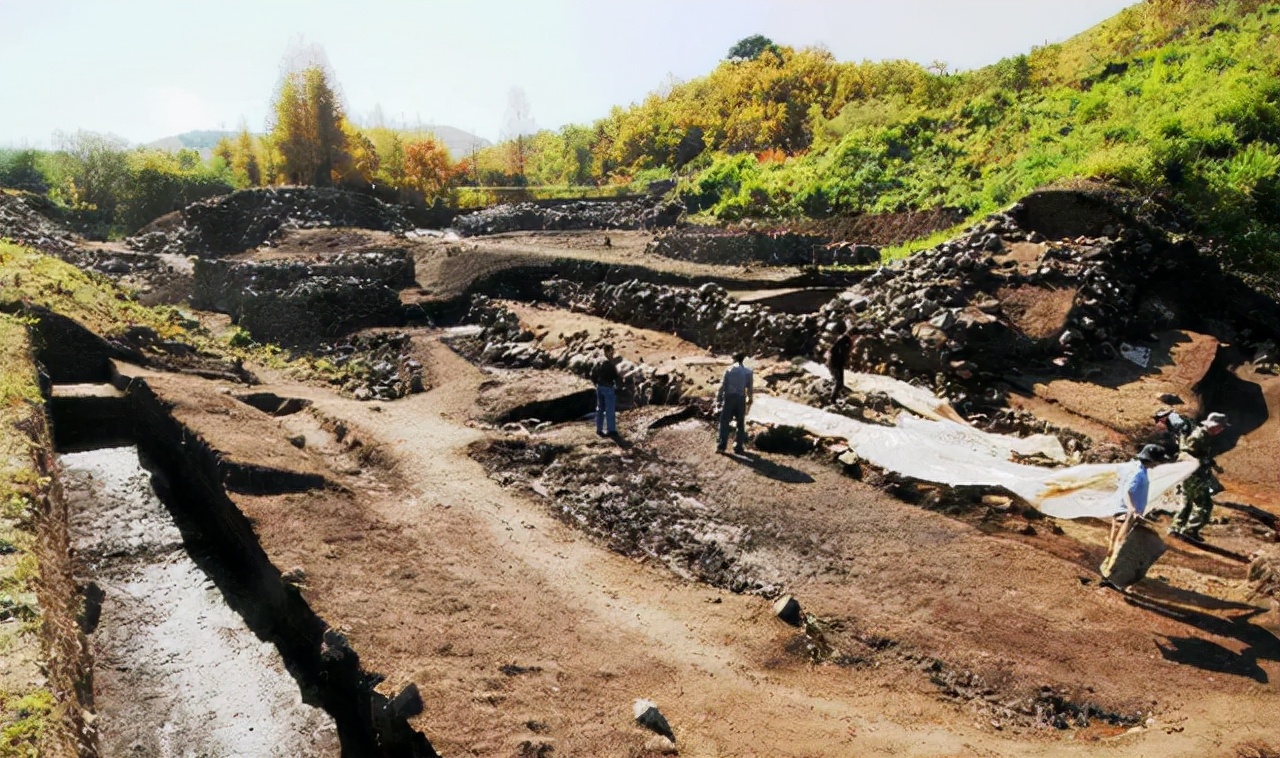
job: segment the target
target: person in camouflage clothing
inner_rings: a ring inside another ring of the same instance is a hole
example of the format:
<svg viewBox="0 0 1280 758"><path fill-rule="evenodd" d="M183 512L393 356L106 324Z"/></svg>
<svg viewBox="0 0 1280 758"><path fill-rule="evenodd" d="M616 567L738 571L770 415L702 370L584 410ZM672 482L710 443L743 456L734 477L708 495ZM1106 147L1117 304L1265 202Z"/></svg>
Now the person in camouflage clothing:
<svg viewBox="0 0 1280 758"><path fill-rule="evenodd" d="M1169 530L1170 534L1195 542L1203 541L1199 531L1208 523L1213 507L1212 495L1223 490L1215 475L1214 471L1220 471L1214 460L1213 439L1229 426L1226 415L1221 413L1211 413L1202 423L1180 437L1179 449L1200 461L1200 467L1182 483L1184 505L1174 518Z"/></svg>

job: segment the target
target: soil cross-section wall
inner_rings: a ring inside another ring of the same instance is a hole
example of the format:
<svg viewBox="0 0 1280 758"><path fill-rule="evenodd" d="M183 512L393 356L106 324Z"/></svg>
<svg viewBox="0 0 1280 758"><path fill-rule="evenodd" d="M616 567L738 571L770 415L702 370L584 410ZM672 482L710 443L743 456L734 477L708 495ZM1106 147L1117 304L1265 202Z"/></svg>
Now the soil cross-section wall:
<svg viewBox="0 0 1280 758"><path fill-rule="evenodd" d="M709 227L686 227L659 234L648 247L648 251L670 258L710 264L733 265L759 264L781 266L851 265L875 264L880 261L880 250L870 246L841 244L833 245L830 239L823 236L790 232L757 232Z"/></svg>
<svg viewBox="0 0 1280 758"><path fill-rule="evenodd" d="M88 758L97 754L95 732L87 715L93 707L88 647L77 622L78 596L71 565L65 503L56 477L45 407L38 402L36 373L27 326L0 315L0 538L0 617L4 664L0 669L0 723L5 735L0 754Z"/></svg>

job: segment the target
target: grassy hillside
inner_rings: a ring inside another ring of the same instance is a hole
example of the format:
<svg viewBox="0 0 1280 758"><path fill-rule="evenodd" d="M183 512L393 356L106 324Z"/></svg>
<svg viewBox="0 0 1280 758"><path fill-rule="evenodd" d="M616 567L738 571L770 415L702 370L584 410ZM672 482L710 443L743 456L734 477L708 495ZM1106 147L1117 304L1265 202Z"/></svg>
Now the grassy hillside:
<svg viewBox="0 0 1280 758"><path fill-rule="evenodd" d="M728 220L750 217L784 218L951 207L976 215L994 210L1036 187L1077 178L1104 179L1183 209L1192 228L1217 242L1233 268L1275 282L1280 233L1280 3L1255 0L1147 0L1065 42L1039 48L973 72L950 73L904 61L841 63L825 51L766 45L752 56L727 59L705 77L676 85L627 108L618 108L591 126L538 135L527 158L528 174L573 182L621 183L679 176L681 197L694 209ZM543 171L543 164L559 166L567 153L573 156L574 171Z"/></svg>

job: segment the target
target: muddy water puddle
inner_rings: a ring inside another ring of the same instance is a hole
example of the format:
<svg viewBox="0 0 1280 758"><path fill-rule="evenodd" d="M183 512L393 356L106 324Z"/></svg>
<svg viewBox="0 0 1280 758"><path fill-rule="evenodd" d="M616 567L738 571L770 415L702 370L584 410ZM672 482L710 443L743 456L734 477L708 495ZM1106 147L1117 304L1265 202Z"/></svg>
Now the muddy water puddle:
<svg viewBox="0 0 1280 758"><path fill-rule="evenodd" d="M198 546L189 551L171 514L157 494L151 472L144 468L134 446L60 454L63 485L71 515L71 534L83 584L94 583L101 598L101 610L88 612L94 656L94 693L102 756L336 756L340 752L334 721L320 708L304 703L297 681L291 676L275 646L256 637L206 570L211 565Z"/></svg>

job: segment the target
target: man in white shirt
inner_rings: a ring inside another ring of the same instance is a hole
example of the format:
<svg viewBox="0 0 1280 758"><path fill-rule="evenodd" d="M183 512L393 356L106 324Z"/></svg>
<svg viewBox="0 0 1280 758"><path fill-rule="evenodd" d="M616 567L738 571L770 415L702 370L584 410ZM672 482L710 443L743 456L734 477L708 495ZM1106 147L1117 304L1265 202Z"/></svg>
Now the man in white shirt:
<svg viewBox="0 0 1280 758"><path fill-rule="evenodd" d="M735 453L743 454L747 436L745 425L745 417L753 399L753 372L744 365L746 354L739 352L733 356L735 364L726 371L716 400L721 406L717 452L724 453L727 445L730 420L737 422Z"/></svg>

